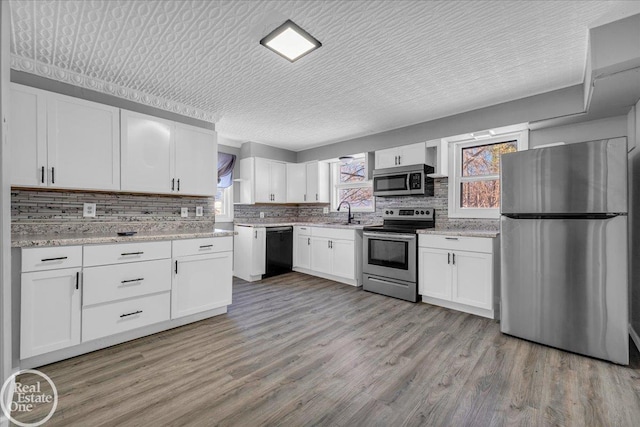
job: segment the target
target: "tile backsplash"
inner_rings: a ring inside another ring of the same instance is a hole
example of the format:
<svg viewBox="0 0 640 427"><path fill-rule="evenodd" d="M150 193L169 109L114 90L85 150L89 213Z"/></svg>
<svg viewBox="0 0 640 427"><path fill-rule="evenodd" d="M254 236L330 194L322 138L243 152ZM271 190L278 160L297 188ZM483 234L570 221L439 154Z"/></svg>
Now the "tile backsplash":
<svg viewBox="0 0 640 427"><path fill-rule="evenodd" d="M212 228L215 218L213 198L117 193L105 193L73 191L51 191L24 189L11 189L12 233L47 233L141 231ZM86 218L82 216L84 203L96 203L96 218ZM195 206L202 206L204 213L202 217L195 217ZM190 210L188 218L181 218L181 207L186 207Z"/></svg>
<svg viewBox="0 0 640 427"><path fill-rule="evenodd" d="M456 219L448 217L448 178L434 179L434 197L420 196L376 197L376 212L362 212L354 213L355 220L365 224L382 223L382 212L389 207L406 206L434 207L436 213L436 227L446 229L499 230L499 220L481 219ZM323 214L323 208L329 205L314 204L310 205L234 205L234 212L235 222L265 223L303 221L308 222L341 221L346 220L346 212L331 212L327 214ZM264 212L264 218L260 219L260 212Z"/></svg>

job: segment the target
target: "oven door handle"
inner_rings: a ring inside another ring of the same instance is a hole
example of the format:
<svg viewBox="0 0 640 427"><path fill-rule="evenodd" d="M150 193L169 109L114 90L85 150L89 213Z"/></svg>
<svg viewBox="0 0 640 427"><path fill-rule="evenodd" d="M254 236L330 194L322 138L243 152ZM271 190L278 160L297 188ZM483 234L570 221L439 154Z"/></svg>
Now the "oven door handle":
<svg viewBox="0 0 640 427"><path fill-rule="evenodd" d="M388 233L381 233L363 232L363 236L368 237L380 238L387 240L412 240L416 239L416 234L410 234Z"/></svg>

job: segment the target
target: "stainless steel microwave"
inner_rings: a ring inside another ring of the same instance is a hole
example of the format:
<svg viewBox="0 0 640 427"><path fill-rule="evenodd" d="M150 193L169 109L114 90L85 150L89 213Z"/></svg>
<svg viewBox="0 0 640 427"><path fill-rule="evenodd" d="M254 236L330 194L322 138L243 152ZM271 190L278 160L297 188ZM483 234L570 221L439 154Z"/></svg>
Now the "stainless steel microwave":
<svg viewBox="0 0 640 427"><path fill-rule="evenodd" d="M373 192L374 196L392 196L415 195L422 195L433 196L433 179L426 176L433 172L434 168L425 164L413 165L373 170Z"/></svg>

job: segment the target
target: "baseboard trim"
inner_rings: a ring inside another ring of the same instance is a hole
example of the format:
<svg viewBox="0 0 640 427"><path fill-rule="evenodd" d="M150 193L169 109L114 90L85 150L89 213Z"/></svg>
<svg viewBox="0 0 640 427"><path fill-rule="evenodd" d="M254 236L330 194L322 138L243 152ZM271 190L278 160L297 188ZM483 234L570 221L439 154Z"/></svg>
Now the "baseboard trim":
<svg viewBox="0 0 640 427"><path fill-rule="evenodd" d="M422 295L422 302L451 309L468 313L487 318L491 319L495 319L495 314L493 310L485 309L480 308L454 302L426 296Z"/></svg>
<svg viewBox="0 0 640 427"><path fill-rule="evenodd" d="M629 325L629 333L638 351L640 351L640 336L635 330L632 325Z"/></svg>
<svg viewBox="0 0 640 427"><path fill-rule="evenodd" d="M295 267L291 270L298 272L334 281L353 286L358 287L362 285L357 281L319 272L298 267Z"/></svg>

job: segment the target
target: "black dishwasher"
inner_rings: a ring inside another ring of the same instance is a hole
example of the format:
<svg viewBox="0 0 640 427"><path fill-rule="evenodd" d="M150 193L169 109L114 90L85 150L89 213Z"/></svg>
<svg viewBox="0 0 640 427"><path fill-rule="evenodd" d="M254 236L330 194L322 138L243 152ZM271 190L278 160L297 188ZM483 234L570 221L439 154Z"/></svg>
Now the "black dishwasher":
<svg viewBox="0 0 640 427"><path fill-rule="evenodd" d="M264 277L269 277L285 273L292 271L293 235L293 227L290 226L286 227L266 227L266 271Z"/></svg>

